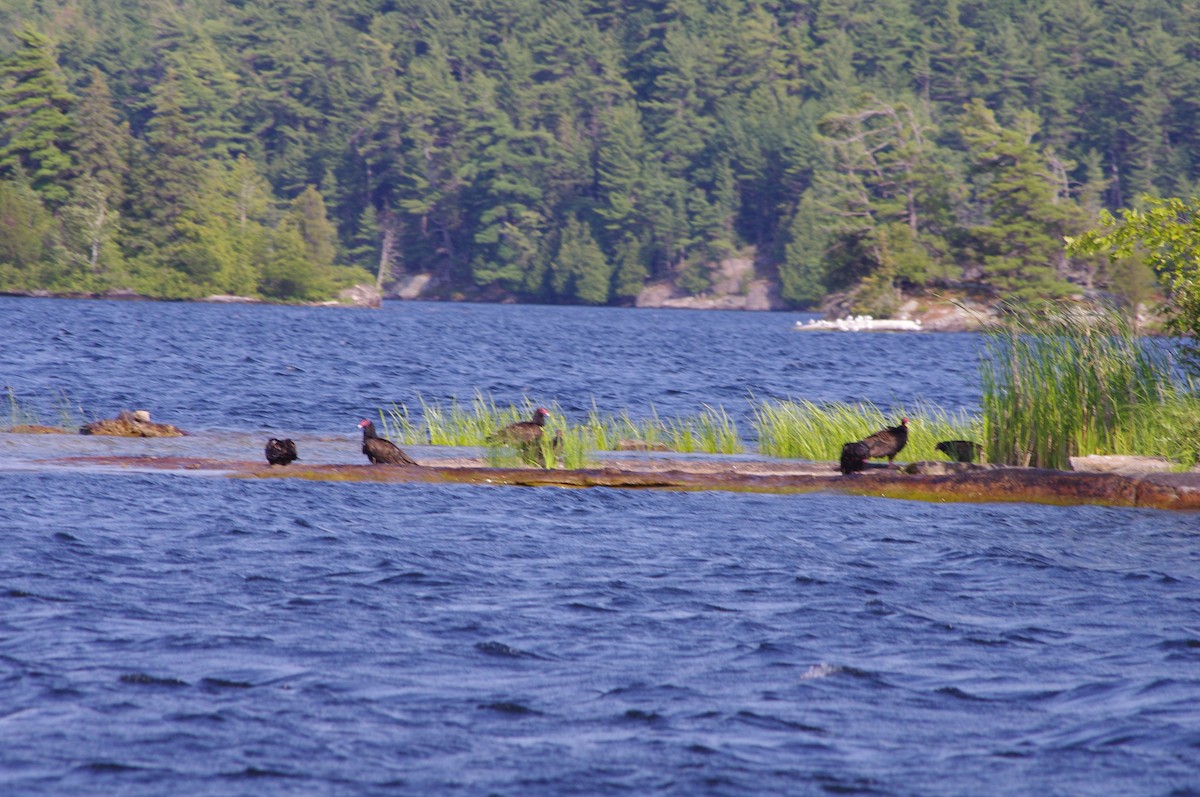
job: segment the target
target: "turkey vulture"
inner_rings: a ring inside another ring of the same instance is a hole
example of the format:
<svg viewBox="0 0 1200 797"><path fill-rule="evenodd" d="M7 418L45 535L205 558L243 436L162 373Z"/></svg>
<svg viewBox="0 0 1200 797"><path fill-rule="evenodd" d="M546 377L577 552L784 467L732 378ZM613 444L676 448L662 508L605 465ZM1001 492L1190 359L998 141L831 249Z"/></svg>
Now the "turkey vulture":
<svg viewBox="0 0 1200 797"><path fill-rule="evenodd" d="M545 424L545 419L549 413L546 409L539 407L535 411L531 420L512 423L497 431L488 437L488 443L504 443L516 445L521 445L540 441Z"/></svg>
<svg viewBox="0 0 1200 797"><path fill-rule="evenodd" d="M861 442L868 446L870 458L887 457L890 466L895 457L906 445L908 436L907 419L903 417L899 425L885 428L865 438Z"/></svg>
<svg viewBox="0 0 1200 797"><path fill-rule="evenodd" d="M272 438L267 441L265 449L266 459L270 465L281 465L285 466L298 459L296 444L293 440Z"/></svg>
<svg viewBox="0 0 1200 797"><path fill-rule="evenodd" d="M527 443L522 443L517 446L523 460L529 464L544 468L553 467L562 453L563 445L563 432L559 429L550 443L549 462L546 455L541 437Z"/></svg>
<svg viewBox="0 0 1200 797"><path fill-rule="evenodd" d="M939 441L935 446L936 450L950 457L953 461L969 463L974 462L980 455L983 446L975 442L964 440Z"/></svg>
<svg viewBox="0 0 1200 797"><path fill-rule="evenodd" d="M373 421L364 418L358 425L363 431L363 442L362 451L368 458L372 464L384 464L414 466L418 464L391 442L378 436Z"/></svg>
<svg viewBox="0 0 1200 797"><path fill-rule="evenodd" d="M870 448L864 441L856 441L843 444L840 461L840 472L845 475L864 470L866 461L870 454Z"/></svg>

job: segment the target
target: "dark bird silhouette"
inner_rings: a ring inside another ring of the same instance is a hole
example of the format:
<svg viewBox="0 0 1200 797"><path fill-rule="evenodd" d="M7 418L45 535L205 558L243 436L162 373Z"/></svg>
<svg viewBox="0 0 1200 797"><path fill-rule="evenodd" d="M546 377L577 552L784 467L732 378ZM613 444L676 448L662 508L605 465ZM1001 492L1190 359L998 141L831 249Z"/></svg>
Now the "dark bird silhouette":
<svg viewBox="0 0 1200 797"><path fill-rule="evenodd" d="M974 462L981 454L982 446L976 442L964 440L939 441L935 446L936 450L946 455L954 461L968 463Z"/></svg>
<svg viewBox="0 0 1200 797"><path fill-rule="evenodd" d="M378 437L373 421L364 418L358 425L363 431L363 442L362 451L368 458L372 464L382 464L412 466L418 465L418 463L405 454L401 449L388 440Z"/></svg>
<svg viewBox="0 0 1200 797"><path fill-rule="evenodd" d="M906 446L908 436L907 419L903 417L899 425L885 428L865 438L861 442L867 445L869 450L869 458L887 457L890 466L896 455Z"/></svg>
<svg viewBox="0 0 1200 797"><path fill-rule="evenodd" d="M544 468L553 467L561 456L564 443L562 430L558 429L549 446L549 459L544 448L541 438L536 439L527 443L519 444L518 449L524 462Z"/></svg>
<svg viewBox="0 0 1200 797"><path fill-rule="evenodd" d="M847 475L864 470L866 462L870 455L870 447L863 441L845 443L842 448L840 462L840 470L843 475Z"/></svg>
<svg viewBox="0 0 1200 797"><path fill-rule="evenodd" d="M285 466L298 459L297 449L294 441L290 439L280 439L272 438L267 441L265 448L265 455L269 465L280 465Z"/></svg>
<svg viewBox="0 0 1200 797"><path fill-rule="evenodd" d="M487 438L488 442L493 443L519 445L538 442L542 436L545 424L545 420L549 413L546 409L539 407L535 411L531 420L512 423L495 432Z"/></svg>

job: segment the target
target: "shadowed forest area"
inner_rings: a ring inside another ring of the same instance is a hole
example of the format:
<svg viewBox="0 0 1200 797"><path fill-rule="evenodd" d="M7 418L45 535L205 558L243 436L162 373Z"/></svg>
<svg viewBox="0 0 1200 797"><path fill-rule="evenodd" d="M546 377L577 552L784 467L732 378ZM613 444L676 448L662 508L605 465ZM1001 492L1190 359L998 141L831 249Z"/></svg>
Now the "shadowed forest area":
<svg viewBox="0 0 1200 797"><path fill-rule="evenodd" d="M650 280L670 281L686 293L704 294L718 262L732 256L749 258L794 307L810 306L832 292L848 292L858 310L885 314L900 288L973 288L1000 298L1049 297L1100 289L1135 304L1155 290L1153 274L1139 259L1065 253L1062 239L1092 229L1100 211L1135 206L1140 196L1193 195L1200 156L1200 14L1181 0L1013 0L1009 2L663 0L455 0L306 0L13 0L0 9L0 290L100 293L121 290L170 299L232 294L287 300L318 300L351 283L377 280L386 289L406 274L427 273L441 295L594 304L629 303Z"/></svg>

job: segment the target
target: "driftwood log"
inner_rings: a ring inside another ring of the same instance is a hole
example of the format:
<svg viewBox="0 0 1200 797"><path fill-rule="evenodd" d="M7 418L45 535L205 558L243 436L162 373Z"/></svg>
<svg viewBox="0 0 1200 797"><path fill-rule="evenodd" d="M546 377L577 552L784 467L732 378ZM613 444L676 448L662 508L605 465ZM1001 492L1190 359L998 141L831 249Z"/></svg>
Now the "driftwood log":
<svg viewBox="0 0 1200 797"><path fill-rule="evenodd" d="M700 472L681 470L502 468L424 465L416 468L361 465L310 465L280 469L256 463L170 457L74 457L59 461L107 467L174 470L211 470L242 478L295 478L322 481L361 481L395 483L455 483L549 487L736 491L774 493L836 492L845 494L943 502L1024 502L1064 505L1102 505L1200 511L1200 473L1153 473L1138 475L1111 473L1085 473L1014 467L944 467L955 463L914 463L907 471L879 468L850 476L840 476L832 466L822 465L819 473L746 473L733 470Z"/></svg>

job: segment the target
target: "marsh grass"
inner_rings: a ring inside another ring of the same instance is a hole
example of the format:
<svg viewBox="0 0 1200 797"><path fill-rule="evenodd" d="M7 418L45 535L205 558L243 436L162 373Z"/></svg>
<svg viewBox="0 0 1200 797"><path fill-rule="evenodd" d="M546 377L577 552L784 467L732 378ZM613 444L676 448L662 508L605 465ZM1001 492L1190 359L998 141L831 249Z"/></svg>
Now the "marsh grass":
<svg viewBox="0 0 1200 797"><path fill-rule="evenodd" d="M74 431L83 425L85 416L82 408L74 403L64 391L60 391L53 405L53 410L57 420L57 428L68 431ZM11 386L6 386L5 390L9 411L9 429L25 426L44 426L38 413L17 399L15 392Z"/></svg>
<svg viewBox="0 0 1200 797"><path fill-rule="evenodd" d="M509 423L530 418L539 405L525 397L521 405L500 406L490 397L478 392L468 404L453 399L447 402L429 401L419 396L420 412L414 419L414 414L406 405L396 404L380 413L386 436L411 445L476 446L485 445L488 436ZM548 406L552 416L562 417L557 406Z"/></svg>
<svg viewBox="0 0 1200 797"><path fill-rule="evenodd" d="M1013 312L1004 325L987 333L984 357L981 362L982 401L987 457L992 461L1011 465L1068 469L1070 456L1093 454L1136 454L1166 457L1186 464L1196 460L1197 402L1194 392L1177 383L1168 350L1138 336L1125 316L1112 310L1088 315L1059 308L1043 308L1038 312Z"/></svg>
<svg viewBox="0 0 1200 797"><path fill-rule="evenodd" d="M886 414L871 402L818 404L807 400L760 401L754 405L754 422L760 454L781 458L822 461L837 460L845 443L859 440L887 426L895 426L904 416L909 419L909 441L901 455L902 459L945 459L934 447L938 441L958 439L982 441L982 421L963 412L952 413L922 401L909 407L900 406Z"/></svg>
<svg viewBox="0 0 1200 797"><path fill-rule="evenodd" d="M7 401L9 410L9 429L23 426L40 425L40 418L37 414L26 409L17 399L15 392L11 386L5 387Z"/></svg>
<svg viewBox="0 0 1200 797"><path fill-rule="evenodd" d="M721 406L703 405L702 411L697 415L663 419L651 405L649 417L635 421L625 409L618 415L601 413L594 405L584 425L594 439L597 450L618 450L624 441L638 441L652 448L661 446L673 451L684 453L734 454L745 450L734 418Z"/></svg>
<svg viewBox="0 0 1200 797"><path fill-rule="evenodd" d="M652 406L649 418L635 420L626 410L614 415L602 413L594 403L584 423L571 425L557 404L536 403L527 397L518 405L499 406L490 396L478 392L469 403L455 399L445 402L428 401L419 397L419 413L398 403L380 412L382 433L400 444L487 447L487 458L497 466L511 466L528 460L530 453L513 446L489 444L488 437L509 423L530 418L540 405L551 412L543 439L544 446L552 446L557 432L562 434L558 449L544 451L545 461L565 462L567 467L582 467L595 463L591 452L618 449L622 441L631 439L681 452L737 453L745 449L735 421L723 407L706 405L698 415L679 418L662 419Z"/></svg>

